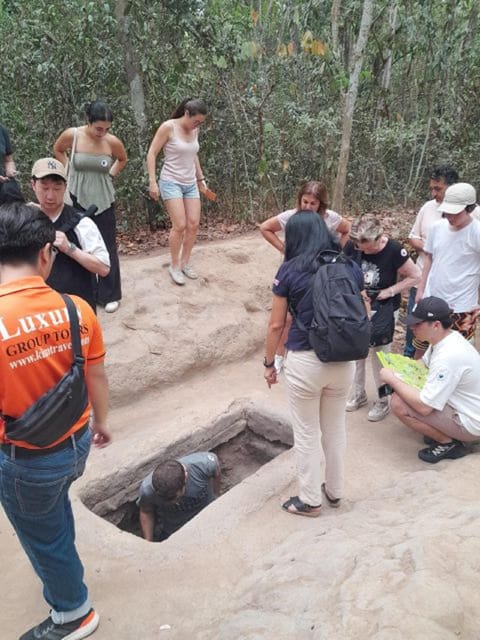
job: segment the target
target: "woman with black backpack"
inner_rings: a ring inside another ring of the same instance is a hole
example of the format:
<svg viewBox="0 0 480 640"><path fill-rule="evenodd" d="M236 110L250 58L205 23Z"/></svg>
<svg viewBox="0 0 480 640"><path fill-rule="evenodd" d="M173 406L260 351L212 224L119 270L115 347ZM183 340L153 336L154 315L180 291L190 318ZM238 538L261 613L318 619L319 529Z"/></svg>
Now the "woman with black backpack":
<svg viewBox="0 0 480 640"><path fill-rule="evenodd" d="M264 376L269 387L277 382L277 374L274 365L274 356L290 309L294 318L286 343L285 376L290 410L292 415L299 484L299 494L286 501L282 507L291 514L313 517L320 515L322 492L331 507L338 507L343 493L345 437L345 407L348 393L354 372L354 362L323 362L318 358L309 341L309 334L304 327L310 327L314 313L312 297L313 280L322 261L319 254L328 251L338 252L339 246L330 234L323 219L308 212L300 212L290 218L286 227L285 259L274 279L272 310L268 326L264 364L265 370ZM347 263L359 297L363 285L361 271L354 263ZM322 448L325 458L325 482L322 482Z"/></svg>

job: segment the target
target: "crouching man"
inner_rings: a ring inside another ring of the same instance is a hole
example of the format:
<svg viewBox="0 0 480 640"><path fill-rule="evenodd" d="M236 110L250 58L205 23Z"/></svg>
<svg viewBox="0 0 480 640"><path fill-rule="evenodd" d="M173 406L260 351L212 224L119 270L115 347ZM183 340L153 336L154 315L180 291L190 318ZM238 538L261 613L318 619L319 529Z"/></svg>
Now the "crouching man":
<svg viewBox="0 0 480 640"><path fill-rule="evenodd" d="M480 355L472 345L458 332L451 330L452 321L451 317L452 311L444 300L433 296L421 299L407 318L407 326L411 328L416 339L420 341L427 341L431 344L422 359L429 370L424 387L420 391L403 382L392 370L381 369L381 378L394 389L390 408L403 424L424 435L425 443L431 446L418 451L419 458L426 462L435 463L445 458L456 459L464 456L469 452L464 443L480 440Z"/></svg>
<svg viewBox="0 0 480 640"><path fill-rule="evenodd" d="M199 452L177 459L170 459L159 464L142 482L137 503L140 511L139 515L141 528L143 537L149 541L161 541L166 539L196 515L219 495L220 489L220 470L217 456L210 452Z"/></svg>

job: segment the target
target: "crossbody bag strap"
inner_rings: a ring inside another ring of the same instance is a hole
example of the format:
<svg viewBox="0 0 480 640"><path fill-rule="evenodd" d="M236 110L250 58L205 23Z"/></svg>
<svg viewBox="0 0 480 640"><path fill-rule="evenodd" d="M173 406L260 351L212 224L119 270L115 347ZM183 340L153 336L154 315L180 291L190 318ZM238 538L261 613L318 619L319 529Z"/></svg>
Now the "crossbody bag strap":
<svg viewBox="0 0 480 640"><path fill-rule="evenodd" d="M304 332L308 332L308 330L304 323L300 319L294 308L294 302L296 307L299 305L309 292L308 288L299 299L294 301L289 301L288 306L288 310L292 316L297 325L300 330Z"/></svg>
<svg viewBox="0 0 480 640"><path fill-rule="evenodd" d="M73 167L73 161L76 150L78 132L78 128L76 127L75 126L74 133L74 137L73 142L70 159L70 168L72 171Z"/></svg>
<svg viewBox="0 0 480 640"><path fill-rule="evenodd" d="M60 294L66 303L70 324L70 329L72 344L73 358L74 362L81 366L83 368L85 360L82 354L81 345L80 329L77 310L71 298L65 294Z"/></svg>

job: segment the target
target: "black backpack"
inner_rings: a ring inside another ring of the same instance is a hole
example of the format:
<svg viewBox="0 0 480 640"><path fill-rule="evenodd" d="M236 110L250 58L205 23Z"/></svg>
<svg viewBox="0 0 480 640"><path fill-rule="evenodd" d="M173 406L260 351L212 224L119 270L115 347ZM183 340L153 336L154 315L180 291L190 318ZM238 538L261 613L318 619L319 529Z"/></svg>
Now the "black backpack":
<svg viewBox="0 0 480 640"><path fill-rule="evenodd" d="M371 325L359 288L352 271L350 260L344 254L329 250L321 252L318 256L320 264L312 280L312 294L313 318L309 329L301 322L292 309L290 310L299 328L307 332L311 347L322 362L339 362L363 359L367 357L370 345Z"/></svg>

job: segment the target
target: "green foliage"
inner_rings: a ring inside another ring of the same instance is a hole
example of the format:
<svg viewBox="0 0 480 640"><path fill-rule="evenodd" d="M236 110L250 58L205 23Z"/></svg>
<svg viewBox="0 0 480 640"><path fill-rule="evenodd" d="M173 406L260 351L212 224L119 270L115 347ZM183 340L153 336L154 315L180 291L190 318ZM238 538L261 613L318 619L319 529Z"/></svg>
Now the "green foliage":
<svg viewBox="0 0 480 640"><path fill-rule="evenodd" d="M53 141L64 128L83 123L83 103L98 96L106 98L114 111L113 131L125 142L130 160L116 187L125 226L137 225L162 216L162 211L148 212L141 191L146 185L145 154L154 131L184 97L197 95L207 99L212 114L201 134L201 162L212 188L221 195L220 214L256 219L290 204L301 181L323 177L333 192L342 126L343 97L348 86L354 46L362 10L362 0L343 0L337 26L338 43L332 41L331 2L279 0L127 0L124 32L135 58L128 62L117 19L118 0L39 0L35 3L16 0L0 2L0 47L2 62L0 121L10 129L24 186L35 158L51 153ZM480 111L478 97L480 50L477 3L473 0L411 0L407 2L379 0L361 76L353 129L346 201L357 207L423 199L425 172L437 161L454 161L465 178L475 181L479 166L476 127ZM141 132L131 100L127 63L137 69L145 96L147 128ZM391 79L385 87L386 60L391 59ZM392 27L392 10L396 6L395 23Z"/></svg>

